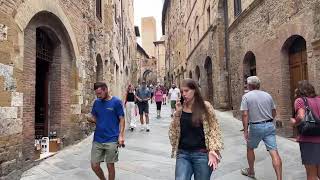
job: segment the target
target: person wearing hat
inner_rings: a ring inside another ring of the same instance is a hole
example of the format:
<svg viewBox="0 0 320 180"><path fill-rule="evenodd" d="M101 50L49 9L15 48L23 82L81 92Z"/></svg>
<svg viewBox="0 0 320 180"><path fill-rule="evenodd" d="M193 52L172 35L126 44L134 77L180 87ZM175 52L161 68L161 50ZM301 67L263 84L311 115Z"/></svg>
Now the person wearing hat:
<svg viewBox="0 0 320 180"><path fill-rule="evenodd" d="M244 131L244 137L247 143L247 159L249 168L245 168L241 170L241 174L249 177L254 178L255 176L254 166L255 156L254 149L256 149L261 141L263 141L269 154L271 155L273 167L275 171L278 180L282 180L282 162L279 154L277 149L276 138L276 130L275 126L273 122L275 118L276 114L276 108L273 99L269 93L260 90L260 79L256 76L251 76L247 78L247 82L249 90L249 92L243 95L240 109L242 112L242 119Z"/></svg>
<svg viewBox="0 0 320 180"><path fill-rule="evenodd" d="M148 87L147 89L146 82L144 81L142 81L141 87L137 90L136 94L136 98L138 101L137 105L138 105L139 112L141 125L141 131L145 130L148 132L150 131L149 126L149 106L148 102L151 98L151 93L149 89ZM143 115L145 115L145 122L144 121ZM146 122L146 125L145 123Z"/></svg>

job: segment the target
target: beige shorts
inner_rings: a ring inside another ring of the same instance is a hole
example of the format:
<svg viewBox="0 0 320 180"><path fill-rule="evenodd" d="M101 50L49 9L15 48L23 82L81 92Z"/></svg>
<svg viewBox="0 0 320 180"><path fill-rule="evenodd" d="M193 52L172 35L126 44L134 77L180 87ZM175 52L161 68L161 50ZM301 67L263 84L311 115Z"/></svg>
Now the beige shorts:
<svg viewBox="0 0 320 180"><path fill-rule="evenodd" d="M118 153L119 155L118 146L118 142L104 143L93 142L92 144L91 157L91 162L96 163L104 162L109 163L114 163L118 161Z"/></svg>

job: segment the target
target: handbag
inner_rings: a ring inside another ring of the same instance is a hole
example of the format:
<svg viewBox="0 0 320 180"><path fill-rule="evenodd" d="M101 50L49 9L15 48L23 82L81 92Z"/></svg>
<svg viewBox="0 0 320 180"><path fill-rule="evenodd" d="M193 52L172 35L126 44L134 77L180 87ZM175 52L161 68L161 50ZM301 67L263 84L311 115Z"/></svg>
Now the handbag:
<svg viewBox="0 0 320 180"><path fill-rule="evenodd" d="M302 99L303 99L305 107L305 115L301 122L298 126L298 130L300 135L307 136L320 136L320 119L316 117L310 108L309 105L307 101L307 98L303 97Z"/></svg>

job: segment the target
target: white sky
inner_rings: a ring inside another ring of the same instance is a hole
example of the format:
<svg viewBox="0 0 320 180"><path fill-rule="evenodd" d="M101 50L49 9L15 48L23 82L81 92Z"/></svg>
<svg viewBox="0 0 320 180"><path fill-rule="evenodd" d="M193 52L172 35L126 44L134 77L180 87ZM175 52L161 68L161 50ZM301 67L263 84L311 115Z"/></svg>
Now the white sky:
<svg viewBox="0 0 320 180"><path fill-rule="evenodd" d="M157 40L161 40L160 39L162 35L161 22L162 15L163 1L165 0L134 0L134 14L135 18L134 21L135 26L139 26L140 35L141 37L141 18L143 17L154 16L156 20L157 32ZM141 38L136 39L138 40L139 44L141 44Z"/></svg>

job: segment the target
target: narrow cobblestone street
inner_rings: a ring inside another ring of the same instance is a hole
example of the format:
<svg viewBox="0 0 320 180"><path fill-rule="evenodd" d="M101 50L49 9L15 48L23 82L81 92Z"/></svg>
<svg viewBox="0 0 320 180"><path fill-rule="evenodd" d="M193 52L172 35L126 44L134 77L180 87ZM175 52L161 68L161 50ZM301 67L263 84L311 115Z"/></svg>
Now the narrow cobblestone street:
<svg viewBox="0 0 320 180"><path fill-rule="evenodd" d="M120 161L116 164L117 170L116 175L118 180L170 180L174 179L174 174L175 160L170 158L171 147L169 143L167 132L170 121L170 113L169 104L163 107L161 119L156 119L156 115L155 104L151 104L150 108L151 116L151 130L149 133L145 132L140 132L139 129L133 132L126 131L126 147L120 150ZM81 142L73 146L64 149L54 156L43 161L39 165L34 167L23 174L22 180L38 180L42 179L53 180L82 180L97 179L90 167L90 155L92 135ZM230 112L216 112L223 130L225 148L222 154L223 157L222 162L212 178L218 180L243 180L250 179L240 175L240 169L246 166L246 148L240 131L241 127L241 122L234 119ZM283 160L283 168L284 180L305 180L305 175L304 169L301 163L298 144L284 138L278 137L279 150ZM262 142L256 152L256 177L260 180L274 180L275 178L270 158ZM103 169L106 170L105 164L102 164Z"/></svg>

